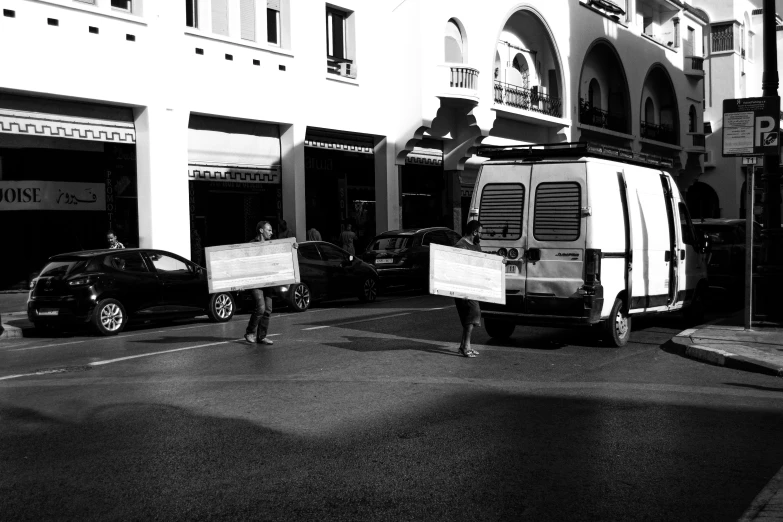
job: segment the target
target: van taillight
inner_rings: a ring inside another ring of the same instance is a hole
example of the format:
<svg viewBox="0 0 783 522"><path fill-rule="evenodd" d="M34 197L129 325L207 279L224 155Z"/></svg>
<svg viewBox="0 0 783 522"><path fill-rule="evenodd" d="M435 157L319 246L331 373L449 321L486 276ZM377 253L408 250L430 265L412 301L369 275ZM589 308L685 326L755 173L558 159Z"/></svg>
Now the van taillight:
<svg viewBox="0 0 783 522"><path fill-rule="evenodd" d="M601 249L587 249L585 257L585 283L594 283L600 281L601 261Z"/></svg>

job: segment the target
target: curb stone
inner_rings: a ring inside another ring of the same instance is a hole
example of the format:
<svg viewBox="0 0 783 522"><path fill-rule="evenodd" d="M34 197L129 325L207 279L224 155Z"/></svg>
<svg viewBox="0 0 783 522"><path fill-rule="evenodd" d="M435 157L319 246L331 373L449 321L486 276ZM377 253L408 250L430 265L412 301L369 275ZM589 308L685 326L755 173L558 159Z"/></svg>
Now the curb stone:
<svg viewBox="0 0 783 522"><path fill-rule="evenodd" d="M714 365L734 369L779 377L783 377L783 367L764 361L760 361L746 356L740 356L724 350L696 344L688 337L696 329L690 329L682 332L665 344L670 347L674 347L674 351L680 355Z"/></svg>
<svg viewBox="0 0 783 522"><path fill-rule="evenodd" d="M2 324L2 330L0 330L0 339L21 338L23 337L23 332L21 328L16 327L5 324Z"/></svg>

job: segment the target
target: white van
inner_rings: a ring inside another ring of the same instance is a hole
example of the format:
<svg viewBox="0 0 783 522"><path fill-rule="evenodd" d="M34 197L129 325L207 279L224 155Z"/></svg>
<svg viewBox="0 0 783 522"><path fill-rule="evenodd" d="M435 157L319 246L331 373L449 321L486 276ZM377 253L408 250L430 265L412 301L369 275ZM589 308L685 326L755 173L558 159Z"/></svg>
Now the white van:
<svg viewBox="0 0 783 522"><path fill-rule="evenodd" d="M703 314L703 299L707 283L706 266L685 203L669 173L643 165L662 160L619 149L584 143L569 143L553 145L497 148L481 147L479 154L491 158L480 167L468 219L479 219L483 226L481 250L506 256L506 305L481 303L486 330L493 338L509 338L517 324L586 325L602 323L605 340L617 348L628 343L632 316L640 313L685 311L693 321Z"/></svg>

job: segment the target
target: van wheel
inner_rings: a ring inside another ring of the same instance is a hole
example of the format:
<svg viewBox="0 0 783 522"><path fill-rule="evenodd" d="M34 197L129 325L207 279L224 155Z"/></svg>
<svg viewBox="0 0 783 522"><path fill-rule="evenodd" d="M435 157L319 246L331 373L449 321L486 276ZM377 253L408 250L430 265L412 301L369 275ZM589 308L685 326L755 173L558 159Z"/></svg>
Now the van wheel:
<svg viewBox="0 0 783 522"><path fill-rule="evenodd" d="M696 290L689 306L684 311L684 316L685 320L688 325L698 325L703 323L705 315L704 292L704 286L699 286Z"/></svg>
<svg viewBox="0 0 783 522"><path fill-rule="evenodd" d="M124 329L128 321L126 311L120 302L114 299L106 299L99 302L95 308L92 319L93 326L99 334L106 336L118 334Z"/></svg>
<svg viewBox="0 0 783 522"><path fill-rule="evenodd" d="M510 322L491 319L485 319L484 322L485 329L490 337L495 339L506 340L512 335L515 329L515 324Z"/></svg>
<svg viewBox="0 0 783 522"><path fill-rule="evenodd" d="M230 293L222 292L210 296L208 308L208 315L213 322L227 322L233 317L235 309L235 304L233 296Z"/></svg>
<svg viewBox="0 0 783 522"><path fill-rule="evenodd" d="M605 340L610 346L617 347L622 347L626 345L630 337L631 329L631 317L623 309L623 303L620 299L616 299L612 308L611 313L609 318L603 322L603 327Z"/></svg>

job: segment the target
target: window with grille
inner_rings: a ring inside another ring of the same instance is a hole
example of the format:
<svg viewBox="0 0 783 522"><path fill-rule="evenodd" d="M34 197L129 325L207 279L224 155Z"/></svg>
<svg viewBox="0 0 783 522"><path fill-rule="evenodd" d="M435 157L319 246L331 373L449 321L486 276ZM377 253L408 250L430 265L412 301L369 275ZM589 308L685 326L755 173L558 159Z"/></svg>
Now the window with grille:
<svg viewBox="0 0 783 522"><path fill-rule="evenodd" d="M483 230L481 235L482 239L504 239L511 240L520 238L522 234L523 217L525 193L525 187L517 183L498 183L485 185L482 191L479 212L480 220Z"/></svg>
<svg viewBox="0 0 783 522"><path fill-rule="evenodd" d="M580 237L581 225L580 205L581 201L581 189L578 183L570 182L540 183L536 190L534 212L533 234L537 241L575 241Z"/></svg>

